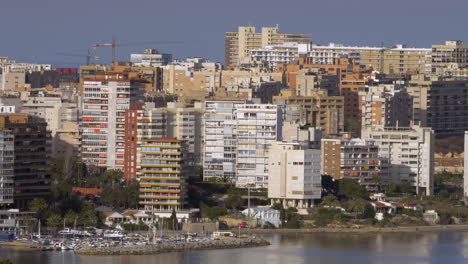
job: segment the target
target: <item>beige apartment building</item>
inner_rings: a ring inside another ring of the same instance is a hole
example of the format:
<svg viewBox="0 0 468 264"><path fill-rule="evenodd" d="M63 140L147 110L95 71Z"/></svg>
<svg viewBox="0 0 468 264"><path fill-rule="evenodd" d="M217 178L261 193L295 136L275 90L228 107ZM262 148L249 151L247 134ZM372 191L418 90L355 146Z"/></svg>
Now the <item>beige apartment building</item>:
<svg viewBox="0 0 468 264"><path fill-rule="evenodd" d="M268 169L269 173L268 182L268 197L272 204L278 203L282 204L284 208L293 207L299 209L299 213L306 213L305 209L313 206L314 201L321 198L320 149L309 149L307 143L291 142L286 142L274 141L271 145L268 157Z"/></svg>
<svg viewBox="0 0 468 264"><path fill-rule="evenodd" d="M432 73L438 75L463 75L468 76L468 45L465 45L463 41L459 40L450 40L445 42L445 45L432 45Z"/></svg>
<svg viewBox="0 0 468 264"><path fill-rule="evenodd" d="M298 96L293 94L294 90L282 90L280 96L273 96L273 103L280 105L299 105L301 109L301 117L304 124L318 128L323 128L323 135L335 135L344 131L344 98L341 96L329 96L327 92L322 90L313 92L312 91L310 96Z"/></svg>
<svg viewBox="0 0 468 264"><path fill-rule="evenodd" d="M311 42L309 35L305 34L291 33L280 33L278 24L274 27L262 27L261 32L257 32L255 27L251 26L239 26L237 32L226 32L225 53L225 67L232 67L239 66L243 64L250 63L250 56L252 51L256 49L262 49L269 45L280 45L286 42L294 42L307 44Z"/></svg>
<svg viewBox="0 0 468 264"><path fill-rule="evenodd" d="M317 45L313 45L312 50L309 54L313 64L333 64L336 58L351 58L360 64L386 73L393 74L420 73L430 72L431 56L431 49L425 48L407 48L403 45L397 45L391 48L383 47L346 46L341 44L331 43L327 46Z"/></svg>

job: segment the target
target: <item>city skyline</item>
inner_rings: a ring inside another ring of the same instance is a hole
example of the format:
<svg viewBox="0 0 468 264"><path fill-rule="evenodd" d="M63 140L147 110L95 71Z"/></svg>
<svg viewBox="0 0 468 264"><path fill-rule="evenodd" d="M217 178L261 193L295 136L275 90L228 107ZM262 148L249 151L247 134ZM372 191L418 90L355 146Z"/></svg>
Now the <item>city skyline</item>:
<svg viewBox="0 0 468 264"><path fill-rule="evenodd" d="M463 33L464 9L468 4L464 1L454 0L436 8L429 0L423 3L394 1L387 6L375 5L374 1L364 0L351 3L344 1L336 1L332 3L313 3L306 1L295 1L286 5L277 1L251 3L246 1L223 3L207 0L200 2L155 3L148 1L135 1L131 3L125 3L121 1L83 1L71 4L53 0L40 3L29 1L5 3L2 9L7 11L3 16L5 27L0 28L0 33L3 37L1 56L6 56L18 61L28 61L40 63L50 63L58 67L70 67L85 63L85 59L60 56L58 52L85 54L92 44L110 43L113 36L120 42L179 41L184 43L121 47L117 49L117 60L128 60L130 53L139 52L146 48L155 48L165 53L172 53L175 58L204 57L214 61L224 62L224 37L226 31L235 31L239 25L250 25L258 27L279 25L281 32L308 33L314 43L324 44L336 42L348 45L380 46L382 40L387 47L401 43L410 46L427 48L434 44L440 44L449 39L468 40L467 34ZM99 48L93 52L102 59L97 62L105 64L110 61L111 49Z"/></svg>

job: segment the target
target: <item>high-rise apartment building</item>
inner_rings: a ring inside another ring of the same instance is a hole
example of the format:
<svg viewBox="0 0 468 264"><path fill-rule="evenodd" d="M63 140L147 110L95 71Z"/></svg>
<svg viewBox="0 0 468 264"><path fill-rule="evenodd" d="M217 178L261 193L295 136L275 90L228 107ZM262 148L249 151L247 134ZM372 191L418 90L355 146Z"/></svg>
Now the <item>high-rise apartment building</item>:
<svg viewBox="0 0 468 264"><path fill-rule="evenodd" d="M226 100L224 101L205 101L204 106L205 113L204 120L204 139L205 143L203 165L204 180L215 180L229 182L236 182L237 133L237 123L236 116L233 114L237 105L245 104L245 101L239 100Z"/></svg>
<svg viewBox="0 0 468 264"><path fill-rule="evenodd" d="M321 185L320 158L321 154L319 149L308 149L308 143L290 142L273 142L270 148L268 159L268 169L269 173L268 182L268 197L272 204L277 203L282 204L284 208L292 207L303 209L309 208L313 206L313 200L321 198Z"/></svg>
<svg viewBox="0 0 468 264"><path fill-rule="evenodd" d="M266 168L268 161L267 152L272 142L281 139L282 127L282 116L280 108L276 105L247 103L235 100L229 101L205 101L204 136L205 147L203 164L204 170L204 180L211 180L224 181L236 183L236 186L245 187L266 188L267 184L268 173Z"/></svg>
<svg viewBox="0 0 468 264"><path fill-rule="evenodd" d="M131 79L127 75L116 73L96 73L96 75L85 78L83 84L82 120L81 124L82 138L82 159L86 164L96 166L103 169L123 169L124 165L125 121L125 111L129 109L131 104L138 103L142 101L144 89L140 84L137 79Z"/></svg>
<svg viewBox="0 0 468 264"><path fill-rule="evenodd" d="M0 155L2 158L0 162L0 170L1 174L0 181L0 210L10 206L14 203L14 140L14 136L10 130L0 130Z"/></svg>
<svg viewBox="0 0 468 264"><path fill-rule="evenodd" d="M289 33L279 33L279 26L271 27L263 27L261 32L256 32L256 28L252 26L240 26L237 32L226 32L225 55L225 67L232 67L239 66L243 64L249 64L251 52L256 49L262 49L269 45L280 45L286 42L293 42L307 44L311 42L309 35L305 34Z"/></svg>
<svg viewBox="0 0 468 264"><path fill-rule="evenodd" d="M165 211L180 210L184 208L186 196L186 184L184 172L184 151L183 141L169 138L161 138L157 139L144 140L138 149L137 168L137 176L139 180L140 190L140 204L145 211Z"/></svg>
<svg viewBox="0 0 468 264"><path fill-rule="evenodd" d="M438 75L451 75L458 76L456 75L468 76L468 45L465 45L463 41L459 40L451 40L445 42L445 45L432 45L432 73Z"/></svg>
<svg viewBox="0 0 468 264"><path fill-rule="evenodd" d="M379 157L381 160L381 176L382 181L387 182L401 183L405 182L410 184L415 187L415 190L418 195L432 195L434 186L434 133L432 129L415 126L403 128L404 127L392 127L375 126L362 129L362 138L366 140L372 140L376 142L379 147Z"/></svg>
<svg viewBox="0 0 468 264"><path fill-rule="evenodd" d="M371 191L376 191L380 180L380 163L378 146L372 140L350 139L322 139L322 145L321 149L322 153L322 173L330 176L337 180L345 178L354 180Z"/></svg>
<svg viewBox="0 0 468 264"><path fill-rule="evenodd" d="M20 209L27 209L30 201L34 198L39 197L46 198L50 193L50 177L48 163L50 156L50 134L47 130L47 124L43 121L26 114L9 114L5 113L0 115L0 130L5 131L11 131L14 137L14 163L13 167L14 173L14 207ZM11 153L5 153L4 159L9 160L5 157L11 156Z"/></svg>
<svg viewBox="0 0 468 264"><path fill-rule="evenodd" d="M133 104L125 113L125 136L124 147L125 145L124 154L124 179L127 181L133 181L137 179L137 164L136 160L138 147L146 140L161 138L165 138L167 134L167 112L161 108L152 108L152 106L147 104L145 107L141 104Z"/></svg>
<svg viewBox="0 0 468 264"><path fill-rule="evenodd" d="M235 106L234 114L237 122L237 144L236 167L236 186L241 187L245 187L249 186L259 188L267 188L268 182L268 172L267 168L268 162L268 151L273 141L281 139L282 126L281 110L277 105L265 104L244 104Z"/></svg>

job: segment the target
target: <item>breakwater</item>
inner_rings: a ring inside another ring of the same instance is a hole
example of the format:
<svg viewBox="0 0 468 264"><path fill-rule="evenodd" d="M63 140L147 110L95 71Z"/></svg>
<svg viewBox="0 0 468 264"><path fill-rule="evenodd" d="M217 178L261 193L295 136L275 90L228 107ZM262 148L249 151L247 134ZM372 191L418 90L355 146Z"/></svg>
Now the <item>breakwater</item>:
<svg viewBox="0 0 468 264"><path fill-rule="evenodd" d="M118 247L92 248L82 248L74 251L78 254L89 255L150 255L162 253L186 251L198 250L213 249L243 248L265 246L270 245L269 241L259 238L250 238L236 239L224 239L208 241L192 242L164 243L149 245L138 246Z"/></svg>

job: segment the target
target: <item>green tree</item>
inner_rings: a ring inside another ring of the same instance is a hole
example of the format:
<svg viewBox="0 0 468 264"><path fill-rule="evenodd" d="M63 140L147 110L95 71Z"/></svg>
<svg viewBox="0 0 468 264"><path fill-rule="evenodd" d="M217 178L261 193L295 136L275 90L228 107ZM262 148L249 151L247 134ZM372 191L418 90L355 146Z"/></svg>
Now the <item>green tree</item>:
<svg viewBox="0 0 468 264"><path fill-rule="evenodd" d="M171 230L177 230L178 223L176 213L174 208L173 210L170 217L168 221L168 228Z"/></svg>
<svg viewBox="0 0 468 264"><path fill-rule="evenodd" d="M362 218L372 219L376 217L375 216L376 213L373 207L370 203L367 203L364 209L362 216Z"/></svg>
<svg viewBox="0 0 468 264"><path fill-rule="evenodd" d="M285 218L286 218L284 226L286 228L300 228L300 222L301 218L299 214L297 213L297 209L295 208L290 207L285 210Z"/></svg>
<svg viewBox="0 0 468 264"><path fill-rule="evenodd" d="M55 214L51 214L47 219L47 223L46 221L48 227L51 227L55 229L61 226L63 223L62 217L58 214L54 213Z"/></svg>
<svg viewBox="0 0 468 264"><path fill-rule="evenodd" d="M202 214L206 217L207 217L213 220L219 218L220 216L227 215L228 213L227 209L225 207L217 206L209 207L203 204L202 205Z"/></svg>
<svg viewBox="0 0 468 264"><path fill-rule="evenodd" d="M358 198L366 200L370 197L366 189L355 181L350 179L344 179L338 180L338 196L343 199L356 199Z"/></svg>
<svg viewBox="0 0 468 264"><path fill-rule="evenodd" d="M48 216L50 214L49 205L43 198L34 198L29 204L29 211L33 212L35 213L35 217L39 220L44 221Z"/></svg>
<svg viewBox="0 0 468 264"><path fill-rule="evenodd" d="M78 220L79 216L80 215L75 212L70 210L64 216L65 224L68 226L72 226L75 224L75 220L77 224L79 224Z"/></svg>
<svg viewBox="0 0 468 264"><path fill-rule="evenodd" d="M96 226L98 219L96 212L94 208L93 204L92 204L88 202L83 202L81 208L79 216L79 221L80 225L87 226Z"/></svg>

